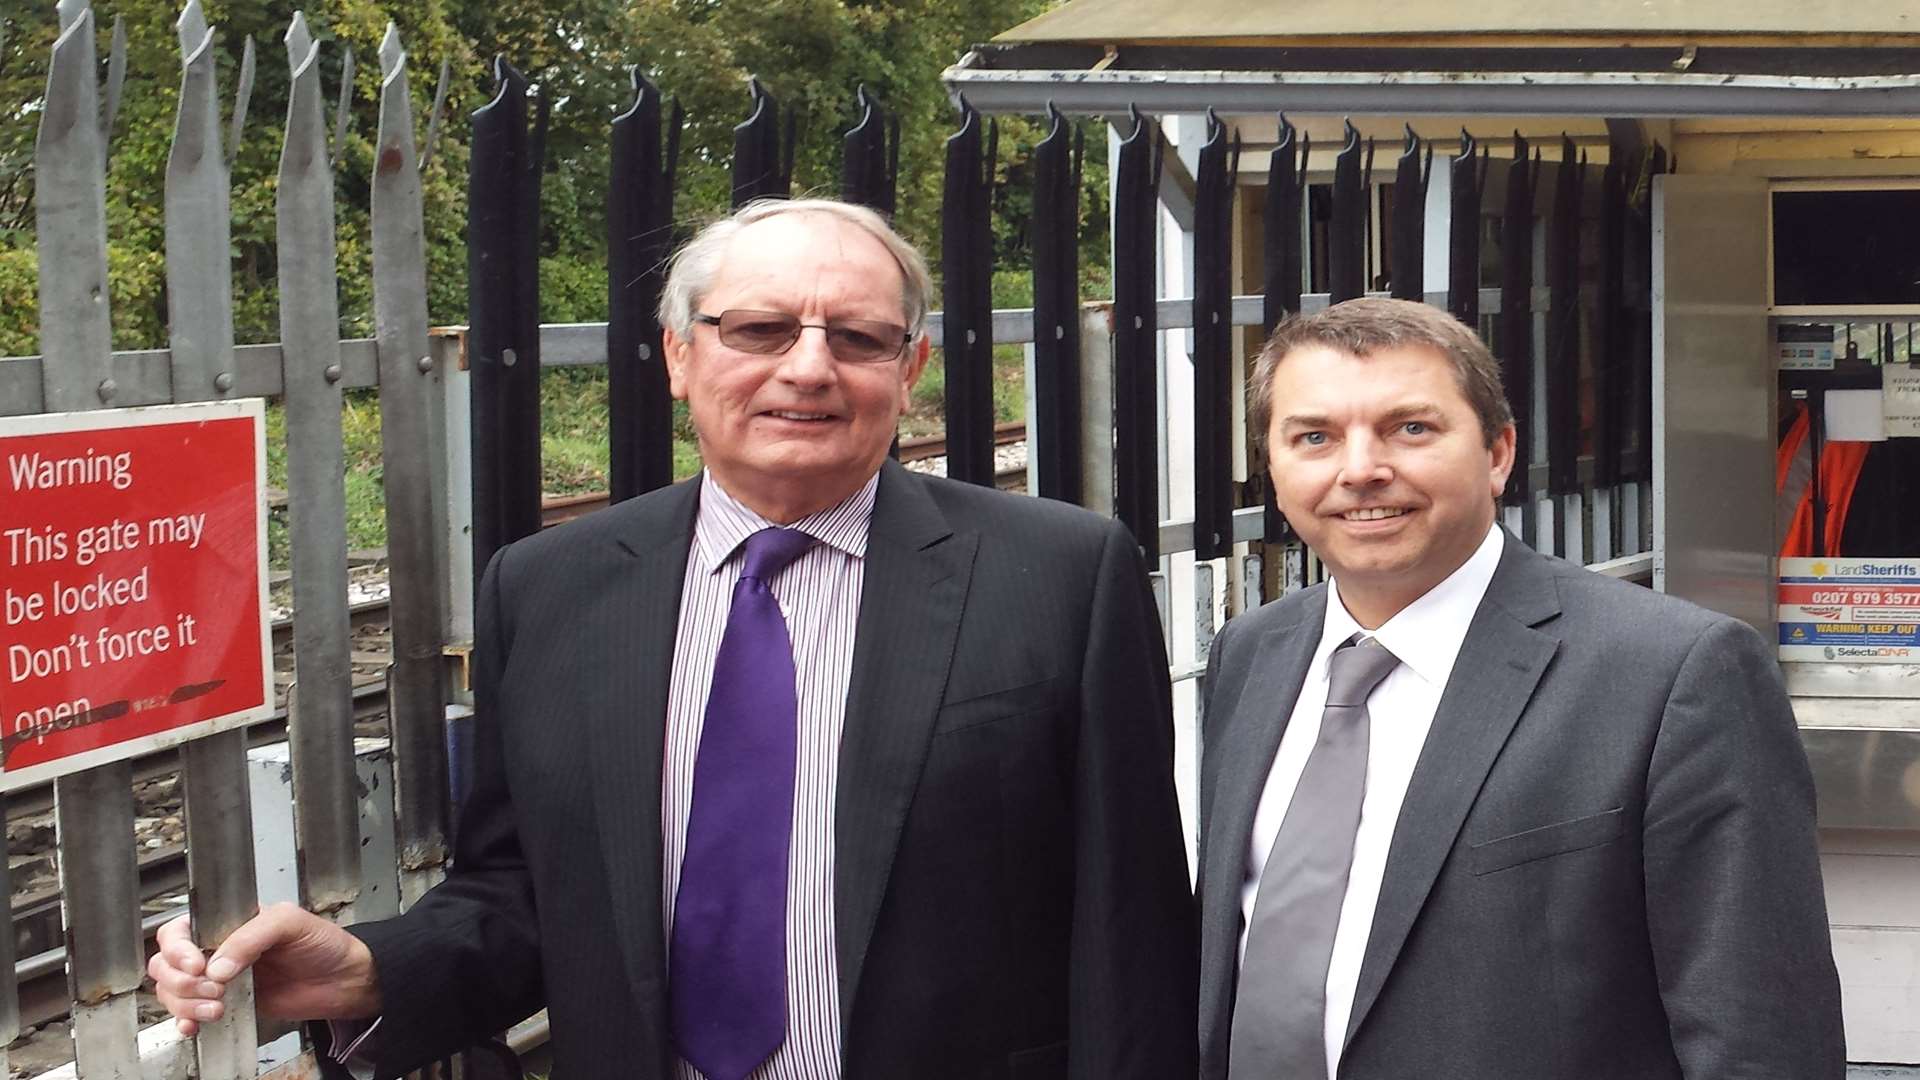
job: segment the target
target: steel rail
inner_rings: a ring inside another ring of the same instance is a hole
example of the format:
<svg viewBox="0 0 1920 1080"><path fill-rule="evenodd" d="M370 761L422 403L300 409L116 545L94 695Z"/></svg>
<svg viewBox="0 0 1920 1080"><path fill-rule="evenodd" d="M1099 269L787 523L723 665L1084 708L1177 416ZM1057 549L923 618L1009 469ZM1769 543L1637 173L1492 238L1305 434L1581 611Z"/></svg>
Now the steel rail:
<svg viewBox="0 0 1920 1080"><path fill-rule="evenodd" d="M609 505L610 492L602 490L545 497L542 504L542 529L571 521ZM900 442L900 460L904 463L943 457L947 455L947 440L943 434L904 438ZM996 424L992 441L996 447L1026 441L1027 425L1019 420ZM1001 487L1007 486L1006 480L1024 472L1020 469L996 471Z"/></svg>
<svg viewBox="0 0 1920 1080"><path fill-rule="evenodd" d="M8 820L51 812L53 806L52 785L49 781L38 785L27 785L7 793L5 797L5 813ZM177 747L169 747L132 758L134 785L162 778L179 771ZM359 685L353 691L353 720L358 723L384 714L386 707L386 681L383 676ZM249 749L285 741L287 709L282 705L269 715L249 725Z"/></svg>
<svg viewBox="0 0 1920 1080"><path fill-rule="evenodd" d="M72 1004L67 979L67 951L63 943L46 947L48 942L60 942L64 934L60 921L61 896L57 887L35 893L27 902L26 909L15 907L13 927L23 953L33 950L15 965L22 1029L35 1027L70 1016ZM142 903L184 893L188 883L185 845L172 845L139 860L139 890ZM143 917L142 933L149 955L157 928L185 908L171 905L167 911Z"/></svg>

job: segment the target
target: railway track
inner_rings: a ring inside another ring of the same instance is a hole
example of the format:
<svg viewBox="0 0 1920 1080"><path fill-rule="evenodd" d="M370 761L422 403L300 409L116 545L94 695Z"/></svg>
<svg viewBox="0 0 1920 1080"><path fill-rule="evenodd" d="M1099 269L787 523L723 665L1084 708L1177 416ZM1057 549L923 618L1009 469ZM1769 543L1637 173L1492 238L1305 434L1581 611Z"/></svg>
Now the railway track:
<svg viewBox="0 0 1920 1080"><path fill-rule="evenodd" d="M14 908L14 926L19 950L27 956L15 965L20 1027L25 1030L69 1017L71 1008L58 888L53 888L16 901ZM139 885L143 899L142 938L150 954L158 928L184 909L184 905L154 903L184 894L187 887L187 861L185 847L177 845L143 855L138 862Z"/></svg>
<svg viewBox="0 0 1920 1080"><path fill-rule="evenodd" d="M11 903L17 955L16 974L23 1030L65 1018L70 1008L58 882L17 893ZM143 912L143 931L149 949L157 928L181 909L176 905L160 902L183 895L188 885L185 845L168 842L137 856ZM383 657L379 652L360 649L362 635L385 625L388 603L382 597L350 604L349 617L356 644L355 661L360 667L378 667ZM542 528L554 527L609 505L607 492L591 492L543 499ZM53 786L49 783L8 792L5 802L8 823L41 818L53 809ZM168 749L135 758L131 768L135 790L165 782L179 773L178 751ZM356 725L384 717L386 705L385 677L370 675L355 678L353 715ZM947 448L943 435L901 439L900 461L913 465L946 456ZM286 740L287 712L283 704L268 717L248 727L249 746L272 745ZM271 628L275 656L291 655L292 620L280 618ZM995 447L1003 447L1026 440L1025 424L1011 423L996 426ZM995 483L1003 488L1024 486L1025 468L1017 466L999 470ZM53 858L50 826L43 841L48 860ZM32 866L35 853L27 853L25 865Z"/></svg>
<svg viewBox="0 0 1920 1080"><path fill-rule="evenodd" d="M947 453L947 440L943 434L900 439L899 459L904 465L933 458L945 457ZM1027 437L1025 422L1014 421L995 425L994 433L994 446L999 447L1025 441Z"/></svg>
<svg viewBox="0 0 1920 1080"><path fill-rule="evenodd" d="M13 895L11 908L17 960L15 974L22 1031L68 1017L71 1006L58 881ZM170 901L184 894L189 883L184 843L158 840L159 846L137 854L138 887L143 909L142 934L150 951L157 928L184 908ZM16 790L6 796L7 823L33 822L52 813L54 789L50 783ZM178 751L168 749L135 758L130 764L135 792L164 784L179 773ZM353 718L356 725L383 717L386 710L386 685L383 677L357 679L353 691ZM249 747L266 746L286 741L287 712L284 703L266 718L247 727ZM350 622L357 634L385 624L386 600L372 600L350 605ZM279 620L272 627L276 655L291 648L291 621ZM50 866L54 859L51 826L29 826L29 831L44 827L47 836L37 842ZM15 881L35 865L35 852L16 858Z"/></svg>
<svg viewBox="0 0 1920 1080"><path fill-rule="evenodd" d="M609 505L609 494L603 490L576 494L548 497L542 503L542 528L548 528L568 522ZM942 434L901 439L899 449L899 461L908 465L946 457L948 443ZM996 448L1024 442L1027 438L1024 422L1010 422L995 425L994 444ZM1022 488L1025 482L1025 466L1013 466L996 471L996 486L1003 489Z"/></svg>

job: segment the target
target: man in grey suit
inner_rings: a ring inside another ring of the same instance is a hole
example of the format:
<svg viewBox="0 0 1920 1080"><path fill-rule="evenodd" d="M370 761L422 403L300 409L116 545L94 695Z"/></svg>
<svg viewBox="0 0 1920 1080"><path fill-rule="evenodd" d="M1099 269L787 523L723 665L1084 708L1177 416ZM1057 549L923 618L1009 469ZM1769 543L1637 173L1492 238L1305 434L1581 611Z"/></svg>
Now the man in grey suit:
<svg viewBox="0 0 1920 1080"><path fill-rule="evenodd" d="M1812 782L1777 668L1762 637L1743 623L1528 550L1496 523L1495 503L1515 462L1515 433L1494 360L1474 334L1439 310L1409 302L1359 299L1282 323L1258 360L1249 419L1265 435L1278 506L1330 570L1332 580L1233 620L1213 645L1205 706L1198 889L1202 920L1201 1033L1202 1080L1697 1080L1838 1078L1845 1068L1838 999L1817 860Z"/></svg>
<svg viewBox="0 0 1920 1080"><path fill-rule="evenodd" d="M180 922L165 929L150 973L183 1029L221 1017L227 984L252 963L263 1014L356 1021L335 1054L369 1076L400 1074L546 1007L556 1076L579 1080L1166 1080L1194 1074L1195 927L1173 786L1167 664L1138 550L1122 526L1076 508L911 473L887 458L896 423L927 360L928 275L919 255L870 210L808 199L755 204L701 232L675 259L661 310L669 385L690 407L705 474L501 549L479 588L476 693L481 709L475 778L448 878L397 919L342 930L295 907L270 908L204 959Z"/></svg>

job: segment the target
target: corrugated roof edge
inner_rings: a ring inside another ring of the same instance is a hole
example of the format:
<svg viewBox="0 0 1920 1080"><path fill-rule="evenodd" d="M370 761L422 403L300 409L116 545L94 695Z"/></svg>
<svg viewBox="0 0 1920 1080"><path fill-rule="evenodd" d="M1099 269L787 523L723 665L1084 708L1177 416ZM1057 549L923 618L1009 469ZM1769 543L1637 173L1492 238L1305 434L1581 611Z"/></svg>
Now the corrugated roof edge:
<svg viewBox="0 0 1920 1080"><path fill-rule="evenodd" d="M1256 5L1237 0L1070 0L998 35L995 41L1103 44L1188 44L1215 43L1298 44L1319 41L1386 41L1416 38L1436 47L1529 39L1543 43L1595 45L1698 43L1762 43L1770 39L1806 45L1838 38L1845 46L1896 43L1920 33L1920 9L1903 2L1866 5L1850 0L1478 0L1470 5L1441 0L1288 0Z"/></svg>
<svg viewBox="0 0 1920 1080"><path fill-rule="evenodd" d="M947 87L985 112L1038 113L1050 102L1069 114L1120 115L1131 105L1150 113L1200 113L1211 107L1224 113L1287 112L1338 115L1547 115L1661 117L1757 116L1910 116L1920 112L1920 74L1827 76L1656 71L1345 71L1060 69L987 67L976 49L942 74Z"/></svg>

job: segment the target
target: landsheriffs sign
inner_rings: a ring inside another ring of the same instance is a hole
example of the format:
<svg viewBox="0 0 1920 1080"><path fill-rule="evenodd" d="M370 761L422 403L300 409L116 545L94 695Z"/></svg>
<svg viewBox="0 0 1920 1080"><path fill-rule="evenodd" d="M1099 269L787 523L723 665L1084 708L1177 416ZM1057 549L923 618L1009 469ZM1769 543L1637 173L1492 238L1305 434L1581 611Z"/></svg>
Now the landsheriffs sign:
<svg viewBox="0 0 1920 1080"><path fill-rule="evenodd" d="M1781 660L1856 663L1920 663L1920 560L1796 558L1780 559L1779 597L1780 655Z"/></svg>
<svg viewBox="0 0 1920 1080"><path fill-rule="evenodd" d="M0 791L62 775L264 718L271 710L270 644L266 606L265 472L263 406L251 400L0 419L0 643L5 676L0 695Z"/></svg>

